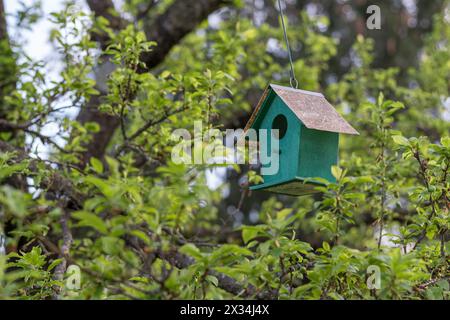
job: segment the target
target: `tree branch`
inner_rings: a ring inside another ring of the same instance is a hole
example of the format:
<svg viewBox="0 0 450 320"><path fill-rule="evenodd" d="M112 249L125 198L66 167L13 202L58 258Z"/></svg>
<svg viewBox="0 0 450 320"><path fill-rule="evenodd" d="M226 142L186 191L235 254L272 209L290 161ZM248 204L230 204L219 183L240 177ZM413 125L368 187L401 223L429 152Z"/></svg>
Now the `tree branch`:
<svg viewBox="0 0 450 320"><path fill-rule="evenodd" d="M60 257L62 261L55 269L54 273L53 278L58 281L62 281L64 278L64 273L66 272L68 263L68 258L70 254L70 250L73 240L72 234L69 225L70 215L64 207L62 207L63 213L60 220L61 224L62 233L63 241L60 252ZM54 298L59 300L60 288L58 287L55 291Z"/></svg>
<svg viewBox="0 0 450 320"><path fill-rule="evenodd" d="M44 176L40 182L39 187L46 190L51 192L57 195L61 195L67 198L71 203L77 207L82 207L85 198L75 187L70 180L62 176L49 166L45 166L51 174ZM42 170L37 164L42 161L35 159L28 156L26 152L20 149L14 147L4 141L0 141L0 152L6 152L15 153L14 162L20 162L26 160L30 161L28 168L32 173L37 173Z"/></svg>
<svg viewBox="0 0 450 320"><path fill-rule="evenodd" d="M187 110L187 107L181 107L181 108L171 111L164 115L160 118L156 120L152 120L146 123L128 138L129 141L133 140L139 136L148 129L153 126L161 123L171 116Z"/></svg>
<svg viewBox="0 0 450 320"><path fill-rule="evenodd" d="M276 299L277 295L277 289L258 290L257 288L250 284L246 287L244 286L238 281L228 276L210 269L207 274L214 276L218 279L218 287L236 296L244 298L253 298L265 300ZM194 259L175 250L170 251L158 251L155 255L159 258L166 261L172 265L180 269L185 269L196 263Z"/></svg>

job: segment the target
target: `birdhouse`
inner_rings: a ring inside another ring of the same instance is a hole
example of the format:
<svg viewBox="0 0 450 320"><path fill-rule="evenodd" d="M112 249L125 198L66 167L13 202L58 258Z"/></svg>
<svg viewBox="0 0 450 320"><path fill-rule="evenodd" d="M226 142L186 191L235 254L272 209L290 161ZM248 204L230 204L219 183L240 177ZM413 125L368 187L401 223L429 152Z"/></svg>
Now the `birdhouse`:
<svg viewBox="0 0 450 320"><path fill-rule="evenodd" d="M245 132L252 128L259 132L263 129L268 129L271 133L270 129L278 129L279 135L267 134L266 143L270 146L277 140L278 146L277 150L279 164L277 172L269 174L261 174L264 182L257 185L250 186L250 190L262 190L291 195L301 195L316 192L314 187L321 184L316 178L323 178L329 181L336 181L331 172L331 167L338 164L338 156L339 134L342 133L355 135L359 134L352 126L343 119L321 93L306 91L270 84L264 92L250 119L245 128ZM261 164L263 168L271 164ZM259 142L261 151L261 138Z"/></svg>

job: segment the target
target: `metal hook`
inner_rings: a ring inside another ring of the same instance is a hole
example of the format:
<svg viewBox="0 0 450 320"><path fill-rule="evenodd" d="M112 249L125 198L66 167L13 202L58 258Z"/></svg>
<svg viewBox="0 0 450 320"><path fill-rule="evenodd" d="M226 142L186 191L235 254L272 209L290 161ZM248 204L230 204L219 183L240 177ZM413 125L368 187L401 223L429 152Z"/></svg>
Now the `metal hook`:
<svg viewBox="0 0 450 320"><path fill-rule="evenodd" d="M298 89L298 80L294 77L293 79L291 76L290 80L290 84L292 88Z"/></svg>

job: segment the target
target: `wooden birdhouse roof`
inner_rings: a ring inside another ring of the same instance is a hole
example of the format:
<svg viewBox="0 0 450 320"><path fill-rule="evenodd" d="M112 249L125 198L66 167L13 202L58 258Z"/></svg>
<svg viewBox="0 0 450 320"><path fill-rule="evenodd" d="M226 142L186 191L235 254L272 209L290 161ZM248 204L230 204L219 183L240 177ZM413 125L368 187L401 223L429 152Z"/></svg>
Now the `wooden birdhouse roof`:
<svg viewBox="0 0 450 320"><path fill-rule="evenodd" d="M335 109L325 98L321 93L308 91L281 86L273 84L269 84L265 90L258 104L252 114L250 119L245 128L245 131L251 127L267 97L271 90L275 92L305 126L310 129L357 135L359 134L346 120L341 117Z"/></svg>

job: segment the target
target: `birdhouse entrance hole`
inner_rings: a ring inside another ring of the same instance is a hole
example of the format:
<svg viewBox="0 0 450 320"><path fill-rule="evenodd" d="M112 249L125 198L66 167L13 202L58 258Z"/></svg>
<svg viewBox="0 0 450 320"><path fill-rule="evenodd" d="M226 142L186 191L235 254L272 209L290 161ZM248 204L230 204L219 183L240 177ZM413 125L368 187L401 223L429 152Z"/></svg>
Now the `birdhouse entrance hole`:
<svg viewBox="0 0 450 320"><path fill-rule="evenodd" d="M279 130L278 133L278 139L282 139L285 135L287 131L287 121L286 117L282 114L278 114L274 119L272 125L272 129L276 129Z"/></svg>

